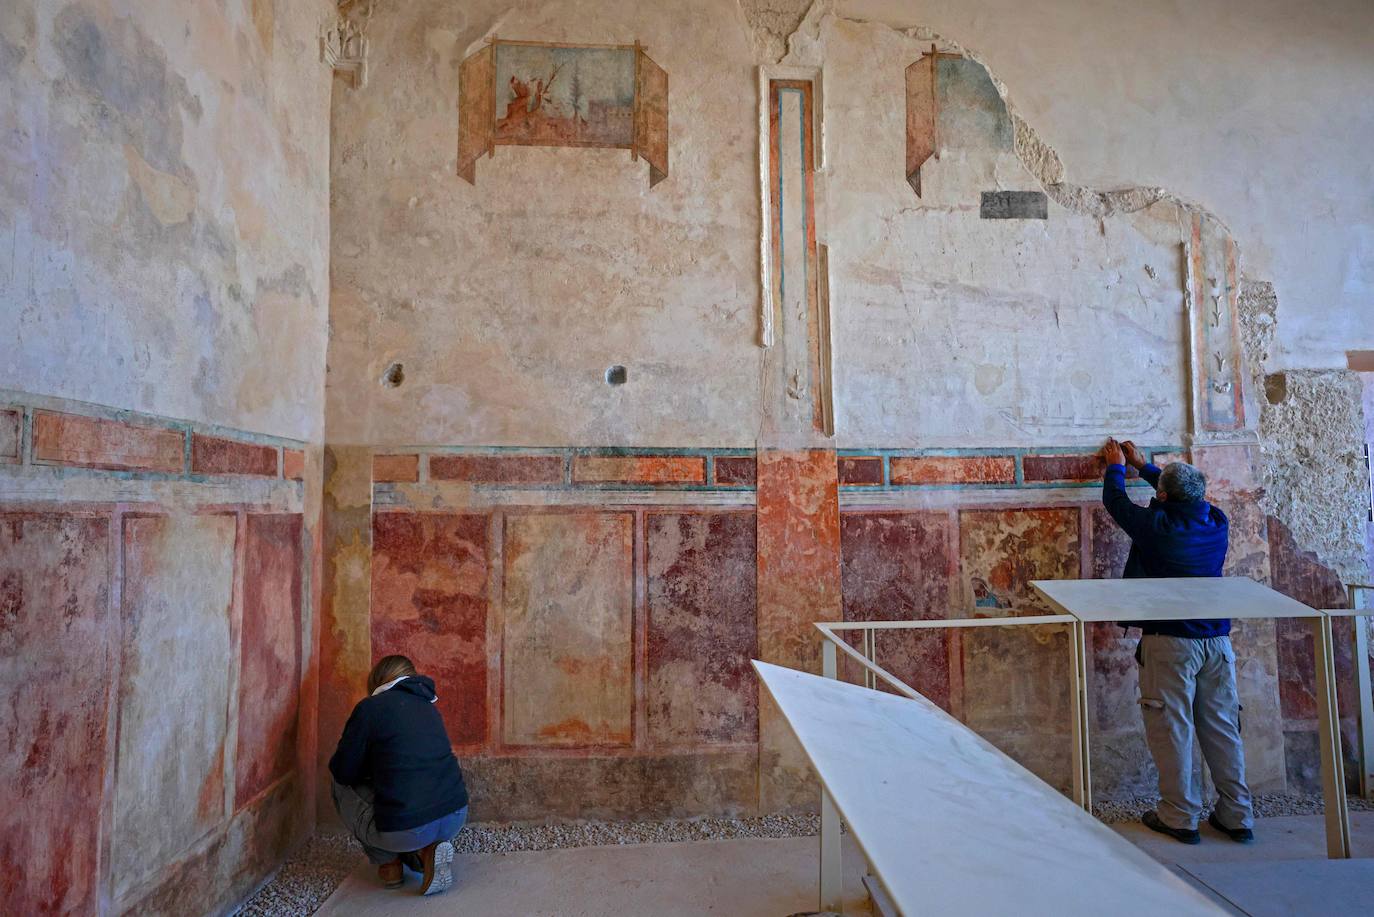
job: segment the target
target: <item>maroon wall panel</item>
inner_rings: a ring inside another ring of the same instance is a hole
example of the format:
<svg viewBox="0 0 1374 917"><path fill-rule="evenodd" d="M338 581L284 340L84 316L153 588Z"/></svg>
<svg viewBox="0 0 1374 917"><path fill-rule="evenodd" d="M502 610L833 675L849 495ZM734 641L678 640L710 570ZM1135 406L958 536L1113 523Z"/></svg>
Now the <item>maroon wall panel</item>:
<svg viewBox="0 0 1374 917"><path fill-rule="evenodd" d="M295 761L301 673L301 542L303 518L300 514L247 515L243 591L243 610L235 805L236 811L292 768Z"/></svg>
<svg viewBox="0 0 1374 917"><path fill-rule="evenodd" d="M0 798L6 802L0 809L0 911L10 914L95 913L97 903L98 857L105 776L111 652L108 645L109 519L61 514L0 514Z"/></svg>
<svg viewBox="0 0 1374 917"><path fill-rule="evenodd" d="M868 512L841 514L842 585L844 621L941 619L949 616L952 568L951 526L948 514L936 512ZM949 630L879 632L876 639L877 663L893 675L946 709L950 708Z"/></svg>
<svg viewBox="0 0 1374 917"><path fill-rule="evenodd" d="M756 586L756 525L754 513L713 513L652 513L647 516L648 614L648 682L647 713L649 736L653 743L693 745L756 741L759 694L749 661L757 655Z"/></svg>
<svg viewBox="0 0 1374 917"><path fill-rule="evenodd" d="M487 584L487 516L479 514L388 512L373 515L372 611L372 661L393 653L403 653L436 682L439 708L454 746L483 745L487 735L487 677L486 652Z"/></svg>

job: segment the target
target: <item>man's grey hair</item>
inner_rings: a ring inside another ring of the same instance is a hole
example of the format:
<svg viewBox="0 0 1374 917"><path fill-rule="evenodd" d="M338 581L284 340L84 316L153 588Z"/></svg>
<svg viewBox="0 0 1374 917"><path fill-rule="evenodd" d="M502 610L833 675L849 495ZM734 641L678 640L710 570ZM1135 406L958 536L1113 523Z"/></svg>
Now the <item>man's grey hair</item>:
<svg viewBox="0 0 1374 917"><path fill-rule="evenodd" d="M1165 492L1169 501L1183 503L1196 502L1204 499L1206 491L1206 480L1204 474L1193 465L1183 462L1172 462L1164 468L1159 478L1159 488Z"/></svg>

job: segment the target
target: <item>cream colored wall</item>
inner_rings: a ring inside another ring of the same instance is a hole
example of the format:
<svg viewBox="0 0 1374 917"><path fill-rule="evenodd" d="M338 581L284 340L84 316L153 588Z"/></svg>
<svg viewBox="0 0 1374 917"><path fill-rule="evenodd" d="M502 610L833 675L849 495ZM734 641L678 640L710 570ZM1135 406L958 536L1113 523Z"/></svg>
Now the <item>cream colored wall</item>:
<svg viewBox="0 0 1374 917"><path fill-rule="evenodd" d="M75 0L66 4L17 0L0 5L0 282L0 300L9 344L0 349L0 387L318 442L322 433L322 374L327 317L329 72L318 60L317 35L332 6L325 0L243 0L206 2Z"/></svg>
<svg viewBox="0 0 1374 917"><path fill-rule="evenodd" d="M839 14L901 26L925 26L958 41L985 61L1010 89L1015 107L1063 158L1067 180L1106 189L1132 185L1159 186L1212 211L1230 226L1242 250L1242 269L1248 276L1274 281L1279 300L1278 341L1269 369L1344 367L1344 350L1374 347L1374 158L1368 154L1374 142L1374 5L1358 0L1295 3L1290 0L1190 0L1180 3L1137 3L1130 0L1060 0L1032 3L1010 0L839 0Z"/></svg>

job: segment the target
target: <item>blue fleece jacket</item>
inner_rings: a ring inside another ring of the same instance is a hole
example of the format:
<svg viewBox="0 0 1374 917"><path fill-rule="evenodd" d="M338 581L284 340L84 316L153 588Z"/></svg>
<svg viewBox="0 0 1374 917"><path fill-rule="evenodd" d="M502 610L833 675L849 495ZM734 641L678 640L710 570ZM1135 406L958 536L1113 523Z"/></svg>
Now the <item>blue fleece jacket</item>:
<svg viewBox="0 0 1374 917"><path fill-rule="evenodd" d="M1222 574L1228 546L1229 522L1222 510L1204 501L1182 503L1152 499L1148 506L1137 505L1130 498L1125 488L1126 469L1123 464L1108 465L1104 475L1103 504L1114 520L1131 539L1131 546L1123 574L1124 578L1218 577ZM1183 621L1147 622L1120 622L1125 626L1141 626L1144 633L1201 639L1227 635L1230 631L1230 619L1198 619ZM1148 463L1141 471L1141 477L1157 490L1161 469Z"/></svg>

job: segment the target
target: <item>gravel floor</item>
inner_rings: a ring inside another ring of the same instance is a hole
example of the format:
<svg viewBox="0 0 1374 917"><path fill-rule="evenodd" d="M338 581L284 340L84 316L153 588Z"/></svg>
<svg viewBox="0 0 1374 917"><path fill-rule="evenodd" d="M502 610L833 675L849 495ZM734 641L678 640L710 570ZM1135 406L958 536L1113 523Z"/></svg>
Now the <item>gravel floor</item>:
<svg viewBox="0 0 1374 917"><path fill-rule="evenodd" d="M713 818L625 823L577 822L552 825L517 825L479 824L466 826L455 841L456 852L464 854L500 853L597 846L758 837L771 838L813 836L819 833L819 816L768 816L744 818ZM277 873L234 913L248 917L309 917L361 861L361 853L349 835L335 830L318 833L283 865ZM1257 817L1319 814L1323 811L1321 795L1261 795L1254 800ZM1094 815L1105 823L1132 821L1154 806L1158 797L1139 797L1095 803ZM1374 811L1374 803L1352 795L1349 800L1350 810Z"/></svg>

